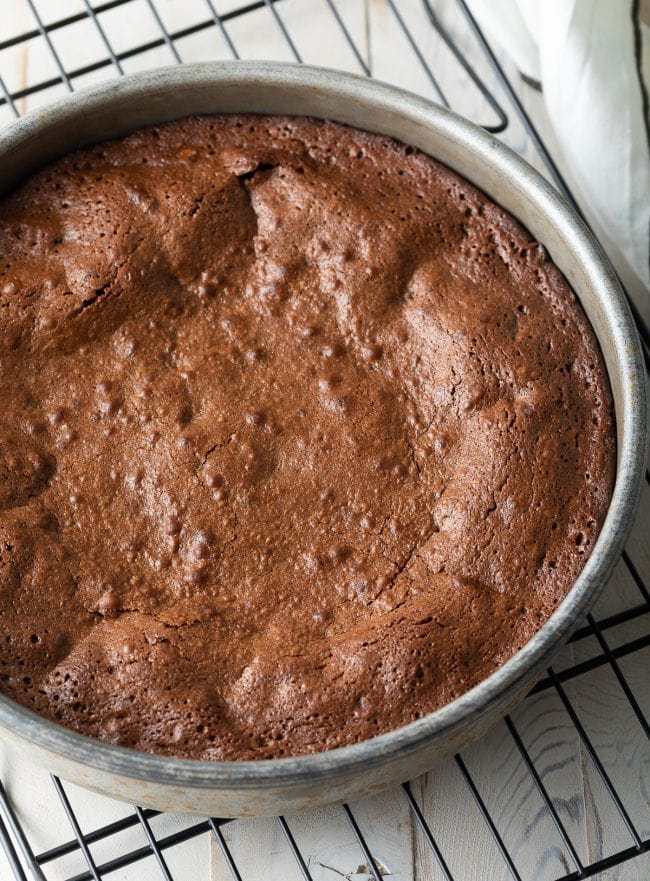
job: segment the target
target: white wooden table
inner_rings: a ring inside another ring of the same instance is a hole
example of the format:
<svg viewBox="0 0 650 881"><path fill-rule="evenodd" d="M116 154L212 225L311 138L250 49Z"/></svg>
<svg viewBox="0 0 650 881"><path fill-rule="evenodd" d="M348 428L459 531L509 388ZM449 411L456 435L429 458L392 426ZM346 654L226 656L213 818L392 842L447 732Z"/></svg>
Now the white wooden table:
<svg viewBox="0 0 650 881"><path fill-rule="evenodd" d="M630 842L555 692L550 690L528 699L512 716L582 860L589 862ZM503 723L463 755L525 881L549 881L572 870L562 857L558 835ZM567 683L567 690L613 780L646 836L650 833L650 748L610 668L603 667ZM413 782L413 790L456 877L465 881L498 881L509 877L495 844L480 817L456 765L450 761ZM352 807L383 873L397 881L431 881L443 877L416 827L401 790L396 789ZM373 75L433 97L432 86L405 39L386 0L339 0L338 8ZM339 808L294 817L288 821L316 881L367 880L370 872ZM72 836L46 772L12 760L0 749L0 771L34 846L39 851ZM274 820L247 820L228 825L223 831L244 878L286 881L300 877L283 835ZM353 53L337 32L324 0L284 0L280 10L304 61L358 71ZM400 0L398 7L444 87L453 107L481 124L495 121L491 110L432 31L419 0ZM267 9L231 21L228 32L243 57L293 60L286 43ZM42 37L1 53L0 74L13 91L57 75L56 63ZM120 52L161 35L145 0L135 0L100 17L114 51ZM231 877L218 848L204 835L166 853L170 867L181 881L208 878L221 881ZM52 32L51 39L68 70L84 66L107 54L93 25L88 21ZM68 791L86 832L125 814L125 807L69 786ZM639 603L638 590L624 566L620 564L595 611L598 618ZM183 61L229 58L228 46L215 27L178 41L177 47ZM640 515L629 546L640 575L650 583L650 491L646 483ZM206 0L158 0L157 7L169 31L206 18ZM644 711L650 715L649 648L621 660L623 671ZM0 41L33 28L34 20L26 0L0 0ZM605 881L649 881L650 854L598 876ZM84 9L84 0L34 0L45 23ZM174 61L168 46L123 61L126 73ZM513 119L504 140L540 168L534 149L521 125ZM599 651L595 639L588 638L565 649L555 668L560 670ZM520 83L521 95L551 147L553 143L539 94ZM110 877L143 881L162 877L152 858ZM647 617L608 632L613 646L648 630ZM457 38L490 85L494 81L466 29ZM63 84L18 102L20 113L67 93ZM82 870L83 864L77 856L58 862L54 879ZM143 833L135 828L119 837L120 851L144 844ZM187 825L187 818L167 816L155 819L156 829L174 830ZM117 74L109 67L74 80L77 88ZM436 10L457 30L459 16L450 14L451 0L435 3ZM92 851L99 862L114 855L115 841ZM220 13L241 4L235 0L214 3ZM11 877L0 852L0 880ZM0 108L0 125L10 120L9 110Z"/></svg>

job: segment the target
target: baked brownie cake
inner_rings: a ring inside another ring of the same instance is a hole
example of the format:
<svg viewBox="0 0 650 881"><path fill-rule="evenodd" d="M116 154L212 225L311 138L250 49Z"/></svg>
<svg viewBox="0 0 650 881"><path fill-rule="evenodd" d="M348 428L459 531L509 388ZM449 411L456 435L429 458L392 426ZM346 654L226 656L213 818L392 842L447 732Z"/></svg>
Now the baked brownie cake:
<svg viewBox="0 0 650 881"><path fill-rule="evenodd" d="M608 382L595 337L576 299L541 247L517 223L464 180L409 146L330 123L279 117L227 116L181 120L70 155L29 179L0 205L1 400L0 579L0 685L4 693L53 720L111 742L171 755L215 759L248 759L314 752L358 741L405 724L454 699L496 669L535 633L566 594L594 545L612 490L615 444Z"/></svg>

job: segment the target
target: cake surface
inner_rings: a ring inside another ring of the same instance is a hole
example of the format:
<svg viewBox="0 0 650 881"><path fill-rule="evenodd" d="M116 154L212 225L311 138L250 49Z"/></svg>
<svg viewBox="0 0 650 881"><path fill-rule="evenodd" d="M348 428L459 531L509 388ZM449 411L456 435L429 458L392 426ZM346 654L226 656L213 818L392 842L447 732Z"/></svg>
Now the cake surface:
<svg viewBox="0 0 650 881"><path fill-rule="evenodd" d="M267 758L329 750L403 725L454 699L487 676L525 644L562 601L584 564L603 522L613 485L615 446L611 400L602 359L587 318L559 272L522 227L457 175L408 146L331 123L283 117L224 116L181 120L69 155L32 177L0 203L0 387L3 410L0 422L0 691L51 719L106 741L176 756L219 759Z"/></svg>

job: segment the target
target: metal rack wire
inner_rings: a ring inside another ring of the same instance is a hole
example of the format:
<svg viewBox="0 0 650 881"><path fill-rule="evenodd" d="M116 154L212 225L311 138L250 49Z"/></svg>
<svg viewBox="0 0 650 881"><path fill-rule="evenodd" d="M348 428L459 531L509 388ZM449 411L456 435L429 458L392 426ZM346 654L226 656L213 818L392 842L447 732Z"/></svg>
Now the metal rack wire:
<svg viewBox="0 0 650 881"><path fill-rule="evenodd" d="M222 50L233 59L244 55L232 28L238 22L264 12L283 45L285 59L303 61L301 46L286 17L302 0L257 0L218 12L213 0L203 0L202 13L181 26L168 27L160 0L106 0L93 6L89 0L79 0L76 10L50 20L43 16L34 0L26 0L34 26L0 40L0 121L19 115L22 100L28 97L47 101L58 91L70 91L93 76L122 75L133 60L147 62L152 52L164 51L168 61L182 62L184 41L204 33L218 35ZM638 543L624 554L621 564L635 598L616 611L605 615L591 614L571 639L574 646L591 640L597 648L588 658L549 672L534 688L530 696L553 692L569 718L585 754L589 757L627 834L627 844L589 862L581 858L554 795L538 767L513 716L505 719L506 732L558 836L566 871L554 881L576 881L594 876L650 853L648 823L627 806L626 795L615 784L569 695L567 683L600 668L610 669L643 736L650 739L650 725L642 704L624 670L625 659L650 648L650 593L643 578L645 564L638 562ZM169 855L185 841L210 835L234 881L243 877L228 840L228 822L220 819L188 820L184 827L163 835L156 827L158 812L135 807L129 815L105 824L98 818L78 817L63 781L53 776L51 782L71 830L70 838L45 851L35 853L14 806L0 782L0 841L16 880L26 881L28 872L39 881L71 854L81 855L85 869L70 876L70 881L99 881L146 858L154 859L164 881L182 881L170 867ZM454 60L465 87L477 91L489 120L480 120L488 130L504 135L516 125L527 133L539 163L556 186L575 205L565 181L518 96L518 92L463 0L449 0L447 6L464 26L466 35L461 41L431 0L421 0L427 26ZM525 881L506 835L463 756L455 756L455 765L503 863L503 878ZM385 0L385 5L432 98L448 106L455 104L423 49L422 33L416 34L396 0ZM463 881L451 866L424 805L409 782L402 787L402 797L440 876L448 881ZM53 66L50 72L30 82L7 83L2 58L32 41L39 41ZM113 48L106 17L116 10L127 16L136 3L147 8L156 31L131 47ZM69 66L56 47L57 34L78 24L92 25L99 49L98 57L80 66ZM348 51L349 67L368 76L375 68L353 37L341 0L321 0L339 44ZM354 806L342 805L342 818L359 849L365 875L378 881L386 874L363 830ZM293 821L278 817L278 828L294 860L298 878L313 879L309 856L303 853L292 830ZM139 846L120 847L119 834L135 827L141 831L144 843ZM113 843L108 859L96 857L97 844ZM636 315L646 348L650 331ZM93 831L81 831L92 823ZM617 636L622 627L626 638Z"/></svg>

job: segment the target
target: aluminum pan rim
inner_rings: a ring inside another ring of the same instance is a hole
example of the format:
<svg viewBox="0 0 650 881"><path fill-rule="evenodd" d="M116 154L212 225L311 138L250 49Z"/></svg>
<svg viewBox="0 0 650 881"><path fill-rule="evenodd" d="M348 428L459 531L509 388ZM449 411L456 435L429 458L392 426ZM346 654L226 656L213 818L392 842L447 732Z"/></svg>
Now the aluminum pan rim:
<svg viewBox="0 0 650 881"><path fill-rule="evenodd" d="M146 753L102 742L47 720L0 694L0 725L39 747L91 768L149 782L198 789L271 788L323 781L335 774L370 769L397 758L403 758L456 731L476 715L485 713L508 692L513 692L551 657L591 606L619 558L636 512L646 454L646 397L643 359L636 328L618 280L602 251L581 220L552 186L509 148L468 120L412 93L375 81L322 68L267 62L224 62L171 67L128 76L64 98L43 111L34 111L0 132L0 162L16 155L34 132L44 127L74 125L82 111L106 109L123 101L146 101L154 91L192 85L219 87L270 83L283 88L324 91L341 101L362 101L435 130L439 136L461 143L518 185L556 227L565 231L579 262L598 291L600 303L612 330L622 392L621 409L626 427L619 440L616 482L605 523L588 561L565 600L533 638L499 669L453 702L401 728L352 745L306 756L240 761L217 761L181 759Z"/></svg>

